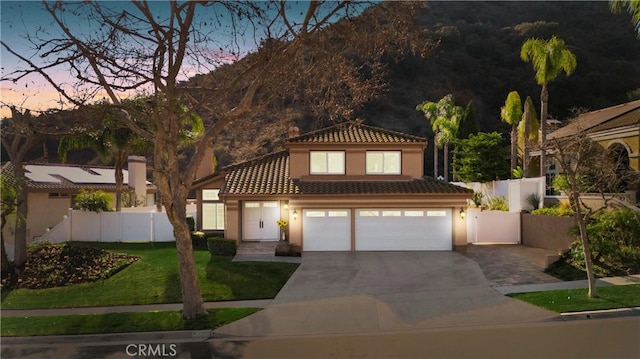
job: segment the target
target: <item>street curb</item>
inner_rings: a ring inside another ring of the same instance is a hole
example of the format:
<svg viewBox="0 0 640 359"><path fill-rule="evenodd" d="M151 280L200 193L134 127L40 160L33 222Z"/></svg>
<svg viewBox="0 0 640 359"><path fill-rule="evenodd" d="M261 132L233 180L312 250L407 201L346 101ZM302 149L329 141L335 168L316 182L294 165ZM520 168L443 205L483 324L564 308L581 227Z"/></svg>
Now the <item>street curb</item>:
<svg viewBox="0 0 640 359"><path fill-rule="evenodd" d="M206 330L165 331L147 332L111 333L101 334L67 335L38 336L20 337L2 337L2 345L28 345L36 343L41 344L58 345L67 344L71 342L77 346L81 346L85 343L105 342L111 345L118 344L128 344L133 342L156 343L160 343L170 341L174 343L195 342L203 342L207 341L213 337L213 330L206 329Z"/></svg>
<svg viewBox="0 0 640 359"><path fill-rule="evenodd" d="M566 321L579 320L591 319L610 318L619 317L636 316L640 316L640 307L633 307L629 308L623 308L604 310L587 311L577 312L568 312L560 314L562 319Z"/></svg>

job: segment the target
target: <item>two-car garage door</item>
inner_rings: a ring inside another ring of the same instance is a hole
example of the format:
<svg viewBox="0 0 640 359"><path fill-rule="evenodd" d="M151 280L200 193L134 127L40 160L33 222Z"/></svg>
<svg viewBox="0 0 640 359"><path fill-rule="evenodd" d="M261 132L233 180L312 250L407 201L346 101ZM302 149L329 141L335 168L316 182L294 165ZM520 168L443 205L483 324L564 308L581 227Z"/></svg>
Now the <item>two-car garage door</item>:
<svg viewBox="0 0 640 359"><path fill-rule="evenodd" d="M354 209L355 235L355 251L393 251L416 250L452 250L452 224L451 209ZM303 247L305 251L347 251L352 249L351 215L352 209L320 210L303 210Z"/></svg>

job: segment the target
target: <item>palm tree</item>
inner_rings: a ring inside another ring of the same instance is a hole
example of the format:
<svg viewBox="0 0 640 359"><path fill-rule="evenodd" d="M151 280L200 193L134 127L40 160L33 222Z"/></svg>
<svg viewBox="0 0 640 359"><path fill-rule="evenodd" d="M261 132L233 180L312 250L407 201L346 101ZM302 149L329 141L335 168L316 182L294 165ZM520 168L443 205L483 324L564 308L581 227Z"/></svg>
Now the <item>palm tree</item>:
<svg viewBox="0 0 640 359"><path fill-rule="evenodd" d="M541 104L540 118L541 130L540 147L541 151L540 162L540 176L546 177L546 121L548 113L547 109L548 101L548 83L554 80L564 71L567 76L571 75L577 66L576 56L570 50L566 49L564 41L553 35L551 39L547 40L532 38L526 41L522 46L520 54L522 60L526 62L532 61L533 68L536 73L536 80L538 84L542 86L540 98Z"/></svg>
<svg viewBox="0 0 640 359"><path fill-rule="evenodd" d="M435 134L434 139L434 177L438 178L438 148L444 148L444 167L445 181L448 181L449 164L448 153L448 146L456 138L460 123L464 116L465 112L461 106L456 106L454 96L449 93L436 103L427 101L417 106L416 109L423 112L426 118L428 119Z"/></svg>
<svg viewBox="0 0 640 359"><path fill-rule="evenodd" d="M72 136L61 138L58 148L58 152L63 163L66 162L67 155L70 151L88 148L95 150L99 157L104 161L112 159L114 163L116 190L116 212L121 211L122 205L122 194L124 187L124 178L123 173L124 165L130 153L142 150L148 150L151 146L150 142L144 140L126 127L114 127L112 121L104 121L105 126L99 130L79 136Z"/></svg>
<svg viewBox="0 0 640 359"><path fill-rule="evenodd" d="M539 136L538 137L539 130L539 123L533 102L530 96L527 96L525 102L523 115L518 127L518 140L521 144L523 149L523 169L524 177L528 177L529 149L529 144L538 142Z"/></svg>
<svg viewBox="0 0 640 359"><path fill-rule="evenodd" d="M511 125L511 153L510 160L512 177L513 175L513 170L515 170L517 165L517 127L522 119L522 103L519 94L515 91L511 91L508 95L505 101L505 105L501 109L500 115L503 122Z"/></svg>

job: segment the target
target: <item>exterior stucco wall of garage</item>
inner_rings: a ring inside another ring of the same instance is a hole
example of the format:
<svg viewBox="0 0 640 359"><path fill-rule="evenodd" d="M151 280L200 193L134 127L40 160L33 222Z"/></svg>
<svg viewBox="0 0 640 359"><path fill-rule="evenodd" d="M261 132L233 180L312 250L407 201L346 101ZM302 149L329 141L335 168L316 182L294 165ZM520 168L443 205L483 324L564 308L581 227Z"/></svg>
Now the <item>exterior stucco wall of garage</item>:
<svg viewBox="0 0 640 359"><path fill-rule="evenodd" d="M351 249L355 249L355 209L362 208L447 208L452 210L452 249L460 251L464 251L467 242L466 225L466 219L462 219L459 214L461 209L466 209L468 195L457 195L432 195L419 198L415 196L363 196L359 198L355 196L311 196L303 198L298 197L286 198L281 197L277 198L266 196L257 196L253 197L241 196L226 197L225 201L226 209L226 221L225 238L236 240L240 243L243 239L242 216L242 201L279 201L281 219L288 219L287 237L290 243L301 246L304 251L303 224L303 210L310 209L349 209L351 213ZM288 203L288 209L284 209L284 203Z"/></svg>

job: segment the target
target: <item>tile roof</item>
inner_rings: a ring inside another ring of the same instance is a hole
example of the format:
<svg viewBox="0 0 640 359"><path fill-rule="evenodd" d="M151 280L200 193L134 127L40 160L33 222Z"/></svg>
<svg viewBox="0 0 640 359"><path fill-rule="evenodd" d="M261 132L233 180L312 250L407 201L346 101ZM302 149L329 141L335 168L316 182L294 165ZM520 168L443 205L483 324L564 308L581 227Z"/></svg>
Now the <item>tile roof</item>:
<svg viewBox="0 0 640 359"><path fill-rule="evenodd" d="M244 195L338 195L395 194L471 194L472 190L427 177L405 181L308 181L292 180L289 176L289 157L288 152L282 151L226 168L225 182L221 190L221 194Z"/></svg>
<svg viewBox="0 0 640 359"><path fill-rule="evenodd" d="M419 143L426 142L426 139L420 137L362 124L339 124L334 126L311 132L289 139L288 143L387 143Z"/></svg>
<svg viewBox="0 0 640 359"><path fill-rule="evenodd" d="M555 131L548 135L548 139L561 138L572 135L581 130L590 133L626 126L640 124L640 100L638 100L603 109L585 113L572 120L565 126Z"/></svg>

